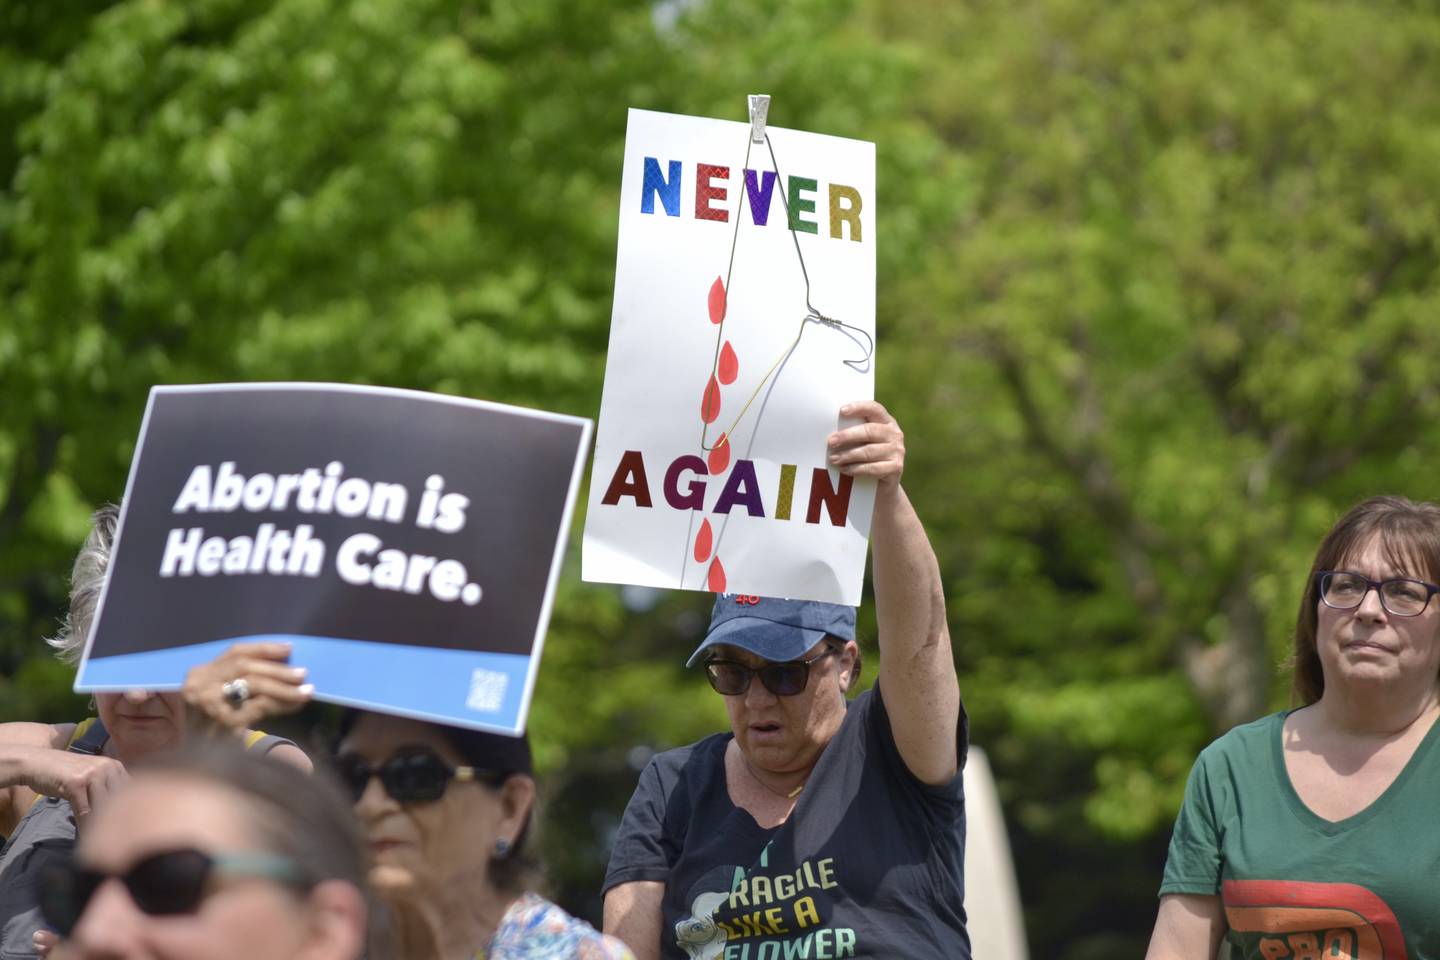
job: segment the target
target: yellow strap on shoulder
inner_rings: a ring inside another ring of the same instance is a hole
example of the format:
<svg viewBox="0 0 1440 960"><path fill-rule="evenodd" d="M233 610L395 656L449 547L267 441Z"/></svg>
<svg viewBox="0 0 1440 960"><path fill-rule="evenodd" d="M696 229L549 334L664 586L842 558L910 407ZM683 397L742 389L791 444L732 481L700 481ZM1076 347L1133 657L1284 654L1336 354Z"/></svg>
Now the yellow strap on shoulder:
<svg viewBox="0 0 1440 960"><path fill-rule="evenodd" d="M68 742L67 746L72 746L82 738L89 729L93 726L96 721L96 717L89 717L77 723Z"/></svg>

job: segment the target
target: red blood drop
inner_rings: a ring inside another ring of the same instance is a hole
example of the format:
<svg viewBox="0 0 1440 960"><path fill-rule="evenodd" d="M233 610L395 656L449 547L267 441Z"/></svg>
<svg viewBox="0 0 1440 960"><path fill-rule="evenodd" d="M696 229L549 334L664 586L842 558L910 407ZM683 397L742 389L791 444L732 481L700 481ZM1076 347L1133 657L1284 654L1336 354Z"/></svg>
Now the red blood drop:
<svg viewBox="0 0 1440 960"><path fill-rule="evenodd" d="M727 385L734 382L738 374L738 359L728 339L724 344L718 362L718 377L720 382Z"/></svg>
<svg viewBox="0 0 1440 960"><path fill-rule="evenodd" d="M709 520L705 518L697 535L694 546L694 558L697 563L702 563L709 559L712 548L713 534Z"/></svg>
<svg viewBox="0 0 1440 960"><path fill-rule="evenodd" d="M730 462L730 446L726 434L721 434L719 439L708 455L707 459L709 474L713 476L724 472Z"/></svg>
<svg viewBox="0 0 1440 960"><path fill-rule="evenodd" d="M713 592L722 593L726 591L726 577L724 569L718 556L711 563L708 574L708 589Z"/></svg>
<svg viewBox="0 0 1440 960"><path fill-rule="evenodd" d="M726 311L726 292L721 278L717 276L710 289L708 299L709 318L712 324L719 324L724 320Z"/></svg>
<svg viewBox="0 0 1440 960"><path fill-rule="evenodd" d="M712 375L707 385L702 401L701 413L703 422L708 423L713 423L719 415L720 409L720 388L716 378Z"/></svg>

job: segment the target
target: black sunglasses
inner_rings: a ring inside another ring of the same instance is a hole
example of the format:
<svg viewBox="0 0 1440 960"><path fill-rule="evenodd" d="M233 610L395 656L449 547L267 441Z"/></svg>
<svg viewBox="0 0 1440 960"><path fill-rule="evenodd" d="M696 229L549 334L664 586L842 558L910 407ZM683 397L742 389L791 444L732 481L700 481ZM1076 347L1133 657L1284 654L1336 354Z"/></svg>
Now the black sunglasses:
<svg viewBox="0 0 1440 960"><path fill-rule="evenodd" d="M302 874L294 862L282 856L259 852L208 854L195 849L185 848L152 854L140 860L123 873L109 873L84 867L74 860L48 865L39 878L39 905L45 921L62 936L70 936L97 890L108 880L117 879L124 885L136 906L146 914L160 916L194 914L213 887L209 881L215 876L262 877L303 888Z"/></svg>
<svg viewBox="0 0 1440 960"><path fill-rule="evenodd" d="M753 668L737 661L714 657L705 662L706 675L713 689L722 695L731 696L743 695L748 691L753 677L758 675L764 688L777 696L794 696L807 687L811 664L839 651L838 647L828 644L824 651L806 660L769 662L758 668Z"/></svg>
<svg viewBox="0 0 1440 960"><path fill-rule="evenodd" d="M348 789L353 801L358 803L372 777L378 776L387 794L400 803L433 802L442 797L451 780L486 783L491 786L499 786L508 777L507 773L470 766L452 767L434 753L424 750L400 752L374 767L356 754L341 755L336 762L341 781Z"/></svg>

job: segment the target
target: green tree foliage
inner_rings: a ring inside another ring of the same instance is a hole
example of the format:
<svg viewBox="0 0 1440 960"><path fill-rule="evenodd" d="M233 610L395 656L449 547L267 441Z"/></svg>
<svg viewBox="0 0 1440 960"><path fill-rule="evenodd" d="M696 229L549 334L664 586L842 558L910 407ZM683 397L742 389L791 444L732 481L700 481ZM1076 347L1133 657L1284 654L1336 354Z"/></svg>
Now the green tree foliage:
<svg viewBox="0 0 1440 960"><path fill-rule="evenodd" d="M745 93L768 88L784 105L774 119L860 136L895 98L905 68L852 27L815 39L810 24L843 21L848 3L808 0L773 15L758 1L720 12L638 2L399 0L131 1L118 3L25 3L0 10L0 108L6 134L0 158L0 362L6 416L0 438L0 717L65 720L82 712L85 701L67 692L71 676L39 644L63 615L66 572L95 503L119 498L147 390L153 383L315 379L409 386L593 415L598 405L608 331L620 167L627 106L743 117ZM542 768L551 771L553 877L572 899L594 894L608 839L646 750L686 741L724 725L722 705L681 663L703 628L704 597L671 597L645 616L628 615L617 590L579 585L573 561L558 600L531 722ZM836 85L832 65L855 65L854 78ZM920 125L897 116L894 126L917 138Z"/></svg>
<svg viewBox="0 0 1440 960"><path fill-rule="evenodd" d="M744 93L772 93L772 123L874 140L879 144L880 392L911 438L909 486L941 554L967 705L1002 782L1036 954L1077 958L1140 952L1165 839L1190 760L1211 736L1287 701L1281 661L1313 544L1347 502L1377 491L1436 498L1436 250L1440 219L1440 16L1426 3L1015 0L797 0L793 3L602 0L129 0L117 3L23 0L0 11L0 715L65 720L84 707L39 642L63 611L64 576L94 504L119 495L149 385L243 379L326 379L417 387L594 415L604 366L626 106L743 119ZM645 753L722 726L721 704L679 666L704 621L702 596L634 597L578 583L573 561L560 591L532 721L551 803L547 821L553 878L570 902L589 911L607 839Z"/></svg>
<svg viewBox="0 0 1440 960"><path fill-rule="evenodd" d="M1134 911L1152 910L1160 853L1191 759L1212 736L1290 701L1282 660L1317 540L1349 502L1382 491L1434 499L1440 350L1435 260L1440 233L1440 98L1435 80L1440 24L1429 4L1319 2L1094 4L1070 0L887 5L887 29L924 43L932 71L916 103L965 173L964 210L903 278L903 317L886 347L904 352L907 421L920 438L911 473L941 547L967 700L1002 775L1030 868L1021 873L1032 903L1063 903L1035 889L1067 885L1075 914L1052 952L1064 956L1139 954L1144 941L1084 937L1112 922L1116 900L1133 895ZM1149 838L1155 858L1138 884L1110 872L1135 861L1114 843ZM1093 896L1076 880L1097 874L1109 878ZM1069 870L1056 845L1080 855Z"/></svg>
<svg viewBox="0 0 1440 960"><path fill-rule="evenodd" d="M659 41L645 4L377 2L340 4L283 0L276 2L33 4L7 9L5 115L14 137L0 207L4 323L0 327L0 374L7 417L0 434L0 583L6 615L5 658L15 668L53 628L64 572L92 504L119 496L146 390L153 383L242 379L329 379L414 386L578 412L593 412L602 373L613 253L616 180L626 103L652 101L674 55Z"/></svg>

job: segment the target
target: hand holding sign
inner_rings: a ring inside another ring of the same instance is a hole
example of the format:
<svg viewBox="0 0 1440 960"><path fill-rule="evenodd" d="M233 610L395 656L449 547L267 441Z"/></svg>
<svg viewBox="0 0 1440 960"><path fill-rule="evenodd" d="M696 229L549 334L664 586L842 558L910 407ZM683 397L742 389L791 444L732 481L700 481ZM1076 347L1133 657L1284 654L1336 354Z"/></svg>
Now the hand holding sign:
<svg viewBox="0 0 1440 960"><path fill-rule="evenodd" d="M898 484L903 473L905 456L904 434L896 421L878 401L868 400L848 403L839 410L842 418L861 418L862 423L832 433L827 441L829 463L845 475L872 478L883 484Z"/></svg>
<svg viewBox="0 0 1440 960"><path fill-rule="evenodd" d="M210 725L234 732L252 727L267 717L299 710L313 699L314 686L305 682L307 670L287 664L294 645L280 642L236 643L217 659L192 668L187 674L182 690L185 701L194 716L206 718ZM226 696L227 685L241 680L245 683L246 696L238 699Z"/></svg>

